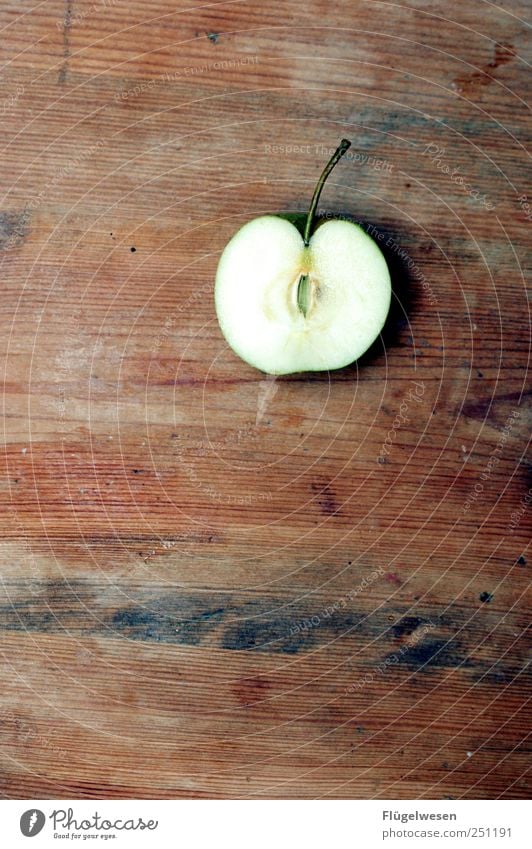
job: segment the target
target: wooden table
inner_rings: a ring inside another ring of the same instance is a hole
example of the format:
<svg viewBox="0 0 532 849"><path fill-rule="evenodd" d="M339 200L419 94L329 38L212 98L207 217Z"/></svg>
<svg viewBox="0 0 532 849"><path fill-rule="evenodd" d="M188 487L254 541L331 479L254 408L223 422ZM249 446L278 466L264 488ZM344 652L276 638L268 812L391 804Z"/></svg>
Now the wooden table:
<svg viewBox="0 0 532 849"><path fill-rule="evenodd" d="M526 645L530 485L526 466L528 325L524 280L532 201L526 198L527 131L525 3L369 2L265 3L253 0L194 5L183 0L49 0L5 0L1 3L2 125L0 245L5 454L1 481L0 792L6 798L515 798L527 796ZM220 252L240 224L261 213L304 211L328 154L344 135L354 143L322 194L322 212L352 215L378 237L392 268L395 301L383 336L357 364L338 372L270 379L237 359L224 342L213 311L213 279Z"/></svg>

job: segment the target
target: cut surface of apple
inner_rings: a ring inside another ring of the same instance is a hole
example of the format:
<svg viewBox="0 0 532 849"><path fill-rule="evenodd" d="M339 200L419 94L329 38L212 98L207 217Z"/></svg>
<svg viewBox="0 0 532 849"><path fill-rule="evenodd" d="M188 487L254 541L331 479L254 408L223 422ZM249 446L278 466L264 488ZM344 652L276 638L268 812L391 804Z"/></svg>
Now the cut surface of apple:
<svg viewBox="0 0 532 849"><path fill-rule="evenodd" d="M391 295L391 282L385 259L375 242L357 224L335 218L317 227L312 235L315 214L322 189L329 174L351 145L349 140L343 139L324 169L315 189L304 228L300 231L294 223L281 216L267 215L252 220L238 231L223 251L218 267L215 286L215 301L217 316L223 333L231 348L246 362L267 373L280 375L304 371L332 370L348 365L365 352L380 333L389 310Z"/></svg>
<svg viewBox="0 0 532 849"><path fill-rule="evenodd" d="M391 297L391 283L387 264L377 244L357 225L345 220L331 219L318 226L307 245L295 225L278 216L265 215L248 222L234 236L223 251L218 267L215 286L215 303L218 320L226 340L235 353L254 367L271 374L285 374L307 371L333 370L350 364L364 353L379 335L388 314Z"/></svg>

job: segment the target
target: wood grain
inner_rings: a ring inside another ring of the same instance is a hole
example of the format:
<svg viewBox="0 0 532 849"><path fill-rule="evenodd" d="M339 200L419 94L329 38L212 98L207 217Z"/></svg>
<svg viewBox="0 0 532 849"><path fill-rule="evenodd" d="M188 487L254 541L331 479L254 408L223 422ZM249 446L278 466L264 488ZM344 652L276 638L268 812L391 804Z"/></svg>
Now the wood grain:
<svg viewBox="0 0 532 849"><path fill-rule="evenodd" d="M0 792L4 798L523 798L529 794L527 740L530 476L527 463L529 322L525 288L532 202L527 195L526 4L365 2L259 3L112 2L3 0L0 4L2 99L0 239L4 449L0 482L0 652ZM322 212L352 216L378 238L391 267L395 298L383 336L357 364L335 373L270 379L234 358L217 327L211 291L219 254L237 227L256 214L304 211L328 152L344 135L354 144L323 192Z"/></svg>

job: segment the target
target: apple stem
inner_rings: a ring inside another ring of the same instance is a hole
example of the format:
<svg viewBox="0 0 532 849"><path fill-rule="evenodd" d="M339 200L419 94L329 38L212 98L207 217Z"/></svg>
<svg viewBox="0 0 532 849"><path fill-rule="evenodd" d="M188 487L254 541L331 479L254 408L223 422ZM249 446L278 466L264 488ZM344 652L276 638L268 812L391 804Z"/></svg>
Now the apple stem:
<svg viewBox="0 0 532 849"><path fill-rule="evenodd" d="M321 175L313 195L307 218L303 237L304 241L305 247L309 247L310 236L315 213L321 192L326 181L330 173L337 163L347 151L351 145L350 141L343 138L340 144L325 167Z"/></svg>

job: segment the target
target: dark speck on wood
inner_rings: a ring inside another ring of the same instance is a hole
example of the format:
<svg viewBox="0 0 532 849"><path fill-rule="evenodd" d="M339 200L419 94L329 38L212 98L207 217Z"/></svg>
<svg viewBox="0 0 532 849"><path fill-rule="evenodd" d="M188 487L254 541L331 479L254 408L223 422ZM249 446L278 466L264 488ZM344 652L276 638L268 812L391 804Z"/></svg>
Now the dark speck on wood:
<svg viewBox="0 0 532 849"><path fill-rule="evenodd" d="M490 603L493 597L493 594L487 591L483 591L479 596L480 601L484 603Z"/></svg>

